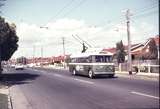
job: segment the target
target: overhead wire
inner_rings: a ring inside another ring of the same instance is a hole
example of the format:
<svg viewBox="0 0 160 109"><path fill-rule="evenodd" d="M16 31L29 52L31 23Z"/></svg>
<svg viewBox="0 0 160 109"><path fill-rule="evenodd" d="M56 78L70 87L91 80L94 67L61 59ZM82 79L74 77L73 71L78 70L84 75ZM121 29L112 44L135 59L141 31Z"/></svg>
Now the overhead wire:
<svg viewBox="0 0 160 109"><path fill-rule="evenodd" d="M67 13L62 16L65 17L70 14L70 13L74 11L84 3L86 3L84 2L88 0L81 0L78 4L71 8Z"/></svg>
<svg viewBox="0 0 160 109"><path fill-rule="evenodd" d="M158 7L157 3L152 4L151 6L145 6L145 7L139 9L136 9L136 14L131 16L131 18L134 18L135 19L135 18L139 18L145 16L145 15L150 15L151 16L152 14L154 14L159 11L158 10L152 10L155 9L155 8L158 9L157 7ZM106 25L104 26L105 29L113 27L115 23L109 26ZM118 20L117 22L120 21L120 22L126 22L126 20L122 20L120 19L120 20ZM98 33L97 31L95 34ZM117 18L115 20L116 20ZM113 21L113 20L112 20ZM121 21L120 20L121 20Z"/></svg>
<svg viewBox="0 0 160 109"><path fill-rule="evenodd" d="M131 18L135 18L135 17L143 15L149 13L147 12L151 13L149 12L153 13L150 11L154 11L158 9L158 2L154 2L150 5L146 6L142 8L135 9L135 13L134 11L135 14L132 15Z"/></svg>
<svg viewBox="0 0 160 109"><path fill-rule="evenodd" d="M54 17L51 18L48 22L54 19L59 15L68 7L72 5L72 3L76 0L72 0L65 5L63 6L65 7L63 7L56 13Z"/></svg>

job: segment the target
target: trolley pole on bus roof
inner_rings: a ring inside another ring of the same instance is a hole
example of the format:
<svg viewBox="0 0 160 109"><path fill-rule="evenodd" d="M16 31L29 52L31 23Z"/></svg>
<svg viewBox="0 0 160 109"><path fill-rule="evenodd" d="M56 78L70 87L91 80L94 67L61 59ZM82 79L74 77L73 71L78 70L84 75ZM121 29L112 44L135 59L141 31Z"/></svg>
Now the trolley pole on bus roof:
<svg viewBox="0 0 160 109"><path fill-rule="evenodd" d="M127 9L126 13L126 17L127 23L126 21L127 25L127 30L128 44L128 71L131 76L132 73L132 64L131 51L131 44L130 31L130 14L131 16L130 11L131 10Z"/></svg>

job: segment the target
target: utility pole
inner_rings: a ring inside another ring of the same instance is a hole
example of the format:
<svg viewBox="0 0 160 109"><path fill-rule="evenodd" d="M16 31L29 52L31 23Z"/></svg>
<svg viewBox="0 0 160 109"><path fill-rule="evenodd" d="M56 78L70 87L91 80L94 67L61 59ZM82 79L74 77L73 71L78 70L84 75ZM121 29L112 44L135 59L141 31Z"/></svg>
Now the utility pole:
<svg viewBox="0 0 160 109"><path fill-rule="evenodd" d="M41 63L43 67L43 46L41 46Z"/></svg>
<svg viewBox="0 0 160 109"><path fill-rule="evenodd" d="M43 46L41 46L41 57L43 57Z"/></svg>
<svg viewBox="0 0 160 109"><path fill-rule="evenodd" d="M126 13L126 17L127 23L126 21L127 25L127 30L128 44L128 71L131 76L132 73L132 64L131 51L131 44L130 31L130 14L131 16L130 11L131 10L127 9Z"/></svg>
<svg viewBox="0 0 160 109"><path fill-rule="evenodd" d="M65 67L65 38L63 36L62 38L63 50L64 62L64 69Z"/></svg>
<svg viewBox="0 0 160 109"><path fill-rule="evenodd" d="M33 64L37 63L35 61L35 45L33 45Z"/></svg>

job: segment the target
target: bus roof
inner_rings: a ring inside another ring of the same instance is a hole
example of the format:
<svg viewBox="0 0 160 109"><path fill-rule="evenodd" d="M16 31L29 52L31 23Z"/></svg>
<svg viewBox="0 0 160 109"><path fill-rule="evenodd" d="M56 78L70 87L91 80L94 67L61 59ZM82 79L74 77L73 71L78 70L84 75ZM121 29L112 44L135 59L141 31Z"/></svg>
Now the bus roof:
<svg viewBox="0 0 160 109"><path fill-rule="evenodd" d="M114 54L109 52L107 53L99 53L95 52L93 53L85 53L73 54L69 57L74 58L78 58L83 57L96 56L112 56Z"/></svg>

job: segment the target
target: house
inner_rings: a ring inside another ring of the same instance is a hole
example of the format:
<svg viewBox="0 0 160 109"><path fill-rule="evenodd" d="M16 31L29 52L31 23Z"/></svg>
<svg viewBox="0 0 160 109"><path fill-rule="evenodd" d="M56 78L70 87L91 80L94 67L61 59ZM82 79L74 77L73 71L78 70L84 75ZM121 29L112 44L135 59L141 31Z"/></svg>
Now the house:
<svg viewBox="0 0 160 109"><path fill-rule="evenodd" d="M158 52L158 60L159 58L159 35L156 36L151 38L150 38L144 42L143 43L133 44L131 46L131 51L132 59L134 60L138 59L136 60L141 59L142 59L142 56L147 56L150 51L149 50L149 44L152 39L154 39L154 41L155 41ZM110 48L105 48L101 51L104 52L108 51L114 54L116 53L116 48L114 47ZM125 50L126 54L128 50L128 45L124 45ZM127 60L127 55L126 58ZM146 57L145 59L147 59Z"/></svg>
<svg viewBox="0 0 160 109"><path fill-rule="evenodd" d="M148 58L150 54L149 53L151 52L149 48L150 48L149 44L153 38L154 42L155 41L158 52L158 57L157 57L159 60L159 35L156 36L151 38L150 38L146 41L143 43L141 43L137 45L132 47L131 50L132 58L135 59L150 59Z"/></svg>

